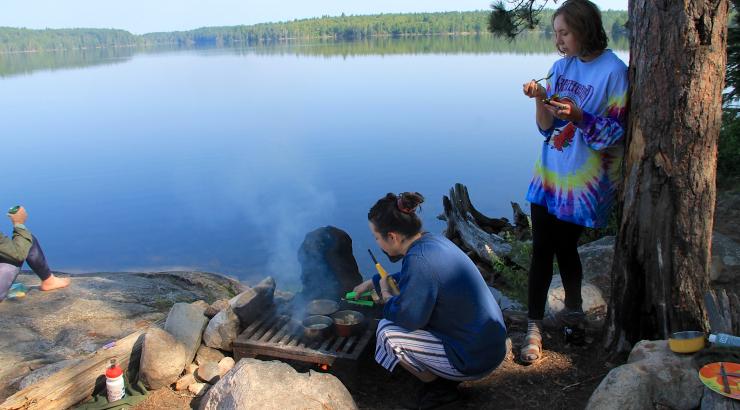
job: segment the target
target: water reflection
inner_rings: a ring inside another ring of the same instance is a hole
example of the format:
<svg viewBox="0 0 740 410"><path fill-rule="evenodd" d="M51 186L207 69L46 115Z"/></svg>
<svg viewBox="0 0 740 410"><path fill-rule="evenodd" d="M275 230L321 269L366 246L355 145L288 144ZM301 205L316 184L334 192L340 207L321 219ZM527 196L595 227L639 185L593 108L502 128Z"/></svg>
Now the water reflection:
<svg viewBox="0 0 740 410"><path fill-rule="evenodd" d="M0 62L0 77L5 77L28 74L42 70L55 70L80 68L101 65L117 64L128 61L141 50L133 47L115 47L111 48L102 48L48 52L29 52L6 54L1 55Z"/></svg>
<svg viewBox="0 0 740 410"><path fill-rule="evenodd" d="M189 47L160 45L155 46L117 47L45 52L34 52L3 54L0 60L0 77L29 74L36 71L70 69L102 65L116 64L128 61L135 55L191 50L207 53L216 52L227 52L237 54L315 56L332 57L351 57L371 55L434 54L487 54L496 53L519 54L548 54L553 52L552 40L549 33L523 33L513 41L488 35L443 36L391 37L375 37L349 41L326 39L307 42L294 40L281 42L258 43L232 47L196 46ZM627 36L619 36L610 40L610 47L616 50L627 50L629 45Z"/></svg>

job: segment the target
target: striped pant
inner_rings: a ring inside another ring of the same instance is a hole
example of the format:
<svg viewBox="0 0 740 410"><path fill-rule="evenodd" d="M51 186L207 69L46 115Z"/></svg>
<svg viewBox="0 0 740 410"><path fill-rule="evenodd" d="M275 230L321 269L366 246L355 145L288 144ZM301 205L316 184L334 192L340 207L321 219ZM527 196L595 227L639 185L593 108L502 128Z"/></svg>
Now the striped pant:
<svg viewBox="0 0 740 410"><path fill-rule="evenodd" d="M429 332L421 329L413 331L397 326L392 322L384 319L379 322L376 334L377 337L375 359L378 363L389 371L392 371L401 359L419 372L429 371L439 377L457 381L476 380L484 377L489 373L473 376L462 374L449 362L442 341Z"/></svg>

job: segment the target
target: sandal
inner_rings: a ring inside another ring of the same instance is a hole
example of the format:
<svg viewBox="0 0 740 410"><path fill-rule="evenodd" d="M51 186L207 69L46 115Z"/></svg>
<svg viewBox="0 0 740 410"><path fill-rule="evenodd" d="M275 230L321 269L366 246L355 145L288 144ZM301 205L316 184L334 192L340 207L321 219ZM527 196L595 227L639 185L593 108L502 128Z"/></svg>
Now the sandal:
<svg viewBox="0 0 740 410"><path fill-rule="evenodd" d="M539 361L542 357L542 348L541 321L528 320L528 324L527 333L524 340L524 344L520 351L520 359L523 364L530 365Z"/></svg>

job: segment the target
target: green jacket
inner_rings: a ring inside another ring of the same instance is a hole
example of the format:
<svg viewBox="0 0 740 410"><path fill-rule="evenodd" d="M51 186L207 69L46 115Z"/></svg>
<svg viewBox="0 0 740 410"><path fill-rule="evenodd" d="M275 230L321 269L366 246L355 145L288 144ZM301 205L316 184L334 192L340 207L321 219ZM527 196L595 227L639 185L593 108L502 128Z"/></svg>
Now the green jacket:
<svg viewBox="0 0 740 410"><path fill-rule="evenodd" d="M23 224L15 224L13 232L12 239L0 233L0 262L6 262L14 264L22 264L27 257L32 244L32 236L30 231Z"/></svg>

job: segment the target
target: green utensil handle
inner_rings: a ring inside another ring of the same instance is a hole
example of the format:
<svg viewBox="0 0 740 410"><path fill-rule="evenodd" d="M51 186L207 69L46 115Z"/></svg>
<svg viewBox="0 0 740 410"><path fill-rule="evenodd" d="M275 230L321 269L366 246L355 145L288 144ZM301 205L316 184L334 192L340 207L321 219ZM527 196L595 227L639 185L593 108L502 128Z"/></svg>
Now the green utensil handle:
<svg viewBox="0 0 740 410"><path fill-rule="evenodd" d="M374 306L374 302L370 300L347 300L347 303L349 303L363 306L372 307Z"/></svg>
<svg viewBox="0 0 740 410"><path fill-rule="evenodd" d="M347 292L345 296L346 299L354 299L357 297L357 293L353 291L349 292ZM365 292L360 294L359 296L360 298L365 297L371 297L372 295L372 291L367 291Z"/></svg>

